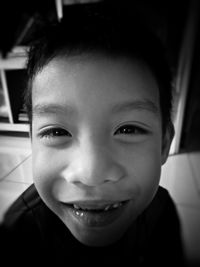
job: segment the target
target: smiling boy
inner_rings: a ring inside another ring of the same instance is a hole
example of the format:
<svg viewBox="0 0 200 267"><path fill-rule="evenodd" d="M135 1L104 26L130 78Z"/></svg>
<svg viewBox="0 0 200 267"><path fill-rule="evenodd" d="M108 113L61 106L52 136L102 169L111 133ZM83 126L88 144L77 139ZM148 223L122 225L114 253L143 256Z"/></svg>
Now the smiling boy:
<svg viewBox="0 0 200 267"><path fill-rule="evenodd" d="M63 265L76 259L76 263L93 265L97 258L99 263L113 265L130 263L140 266L147 264L161 265L179 263L182 256L178 217L173 202L166 190L159 186L162 165L166 162L173 135L173 128L170 118L172 94L170 84L170 75L158 40L138 24L126 29L128 22L120 23L114 18L110 20L95 15L86 17L82 25L74 25L70 29L65 20L47 30L43 38L32 47L29 53L28 71L29 79L26 100L31 126L33 178L35 183L18 199L5 216L3 233L12 244L10 250L20 244L29 256L32 247L35 251L34 260L50 264ZM134 33L130 39L130 29Z"/></svg>

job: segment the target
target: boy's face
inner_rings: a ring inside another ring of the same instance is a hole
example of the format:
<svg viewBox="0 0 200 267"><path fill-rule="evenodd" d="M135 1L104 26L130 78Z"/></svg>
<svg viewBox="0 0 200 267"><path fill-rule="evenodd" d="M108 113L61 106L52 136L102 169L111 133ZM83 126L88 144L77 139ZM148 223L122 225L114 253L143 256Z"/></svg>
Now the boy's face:
<svg viewBox="0 0 200 267"><path fill-rule="evenodd" d="M107 245L114 242L120 238L138 216L147 206L155 195L159 182L161 166L168 156L162 150L161 114L160 114L158 86L151 73L145 65L137 61L134 63L124 58L112 59L97 56L95 57L83 57L70 59L58 58L51 61L34 79L32 97L33 105L32 138L33 160L33 175L35 184L41 197L46 204L63 222L77 239L86 245L97 246Z"/></svg>

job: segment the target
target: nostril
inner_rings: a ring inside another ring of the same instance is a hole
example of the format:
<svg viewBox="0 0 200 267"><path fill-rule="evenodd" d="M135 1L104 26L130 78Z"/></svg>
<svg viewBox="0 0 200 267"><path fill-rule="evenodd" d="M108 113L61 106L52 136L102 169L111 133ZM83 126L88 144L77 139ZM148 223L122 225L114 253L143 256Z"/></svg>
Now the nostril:
<svg viewBox="0 0 200 267"><path fill-rule="evenodd" d="M75 178L74 176L73 179L68 179L66 180L70 183L72 183L78 187L87 188L100 186L104 184L110 184L115 183L124 178L124 176L116 175L117 176L112 176L114 177L107 176L107 178L103 177L86 177L80 176Z"/></svg>
<svg viewBox="0 0 200 267"><path fill-rule="evenodd" d="M80 187L84 187L85 189L85 187L90 188L99 186L103 183L102 180L103 179L88 178L82 178L78 181L74 182L74 184Z"/></svg>
<svg viewBox="0 0 200 267"><path fill-rule="evenodd" d="M112 157L108 157L102 159L99 154L99 158L95 153L94 157L86 155L85 157L80 157L80 155L76 157L76 159L63 170L62 174L64 178L68 183L72 183L80 186L81 184L85 185L89 187L93 187L98 186L105 183L113 183L118 181L122 179L125 175L125 171L123 167L118 162L114 161Z"/></svg>

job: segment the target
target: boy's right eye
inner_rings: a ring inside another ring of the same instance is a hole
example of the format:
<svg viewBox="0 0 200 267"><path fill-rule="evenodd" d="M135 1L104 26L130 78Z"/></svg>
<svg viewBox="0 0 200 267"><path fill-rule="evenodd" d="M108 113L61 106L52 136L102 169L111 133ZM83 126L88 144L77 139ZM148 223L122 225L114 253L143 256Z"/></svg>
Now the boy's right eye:
<svg viewBox="0 0 200 267"><path fill-rule="evenodd" d="M60 128L48 128L43 130L38 134L41 139L48 144L60 144L64 142L69 141L69 137L70 138L72 137L71 132L70 134L67 130Z"/></svg>

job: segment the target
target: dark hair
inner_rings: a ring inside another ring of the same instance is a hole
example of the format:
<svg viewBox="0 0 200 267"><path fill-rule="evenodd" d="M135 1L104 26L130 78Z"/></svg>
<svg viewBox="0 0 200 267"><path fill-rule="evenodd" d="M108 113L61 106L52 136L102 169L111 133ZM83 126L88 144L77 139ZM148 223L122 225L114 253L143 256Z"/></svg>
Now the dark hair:
<svg viewBox="0 0 200 267"><path fill-rule="evenodd" d="M146 63L152 72L158 83L159 88L160 102L162 117L163 132L165 132L167 126L171 124L172 95L171 76L170 70L166 60L162 43L152 31L142 24L137 15L133 15L132 17L112 12L108 9L105 9L103 5L77 5L72 7L68 7L68 11L65 15L62 21L45 26L40 33L41 36L34 41L30 47L27 66L28 80L25 96L25 103L29 116L29 120L32 121L32 104L31 97L32 83L36 74L40 71L54 58L60 56L68 56L90 54L101 54L110 57L114 57L125 56L129 58L136 58Z"/></svg>

